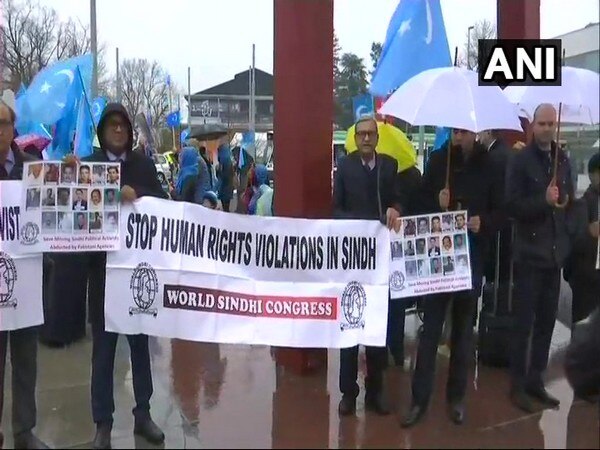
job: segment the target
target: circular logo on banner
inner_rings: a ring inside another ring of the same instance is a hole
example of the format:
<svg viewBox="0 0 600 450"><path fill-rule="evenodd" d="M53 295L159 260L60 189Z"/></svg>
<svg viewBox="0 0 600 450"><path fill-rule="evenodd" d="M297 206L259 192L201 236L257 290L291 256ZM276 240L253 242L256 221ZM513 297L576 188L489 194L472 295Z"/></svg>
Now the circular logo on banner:
<svg viewBox="0 0 600 450"><path fill-rule="evenodd" d="M346 323L342 323L340 326L342 331L349 329L364 328L365 322L363 318L365 308L367 301L366 293L362 285L357 282L350 282L345 288L342 294L341 301L341 305Z"/></svg>
<svg viewBox="0 0 600 450"><path fill-rule="evenodd" d="M390 287L392 291L400 291L404 289L405 277L403 273L399 271L394 271L390 276Z"/></svg>
<svg viewBox="0 0 600 450"><path fill-rule="evenodd" d="M17 307L17 301L13 298L15 283L17 280L17 271L13 260L6 252L0 252L0 308L7 307Z"/></svg>
<svg viewBox="0 0 600 450"><path fill-rule="evenodd" d="M158 312L157 308L151 308L156 298L158 291L158 279L155 270L147 263L141 263L136 266L133 272L130 282L130 288L134 302L137 306L129 309L129 315L140 314L147 314L156 317Z"/></svg>
<svg viewBox="0 0 600 450"><path fill-rule="evenodd" d="M28 222L21 228L21 243L25 245L35 245L38 241L37 237L38 237L40 233L40 229L38 225L32 222Z"/></svg>

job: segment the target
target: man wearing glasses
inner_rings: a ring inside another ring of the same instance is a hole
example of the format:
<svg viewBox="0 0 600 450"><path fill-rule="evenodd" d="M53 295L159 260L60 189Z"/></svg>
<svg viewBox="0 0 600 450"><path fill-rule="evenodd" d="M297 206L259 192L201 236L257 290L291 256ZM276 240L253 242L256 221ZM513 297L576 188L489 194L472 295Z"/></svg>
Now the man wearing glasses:
<svg viewBox="0 0 600 450"><path fill-rule="evenodd" d="M334 184L334 218L346 219L379 220L391 229L398 227L401 208L401 200L398 186L397 161L390 157L376 152L379 136L377 122L371 117L364 117L357 122L355 128L355 141L359 151L351 153L341 161L336 172ZM389 415L389 410L383 401L383 373L387 363L387 349L383 347L366 347L367 368L365 405L367 409L381 415ZM359 393L359 387L357 383L358 361L358 346L341 350L339 385L343 395L339 405L339 413L343 416L354 414L356 409L356 399Z"/></svg>

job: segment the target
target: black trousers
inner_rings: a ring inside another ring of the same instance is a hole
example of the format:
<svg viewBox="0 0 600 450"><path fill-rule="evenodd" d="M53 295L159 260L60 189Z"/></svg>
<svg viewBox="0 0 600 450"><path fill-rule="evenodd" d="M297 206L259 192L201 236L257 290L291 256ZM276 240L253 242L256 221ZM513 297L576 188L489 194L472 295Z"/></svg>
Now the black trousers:
<svg viewBox="0 0 600 450"><path fill-rule="evenodd" d="M406 309L409 303L406 300L398 299L389 301L388 315L387 338L386 341L387 347L392 355L396 357L404 355L404 337L405 331Z"/></svg>
<svg viewBox="0 0 600 450"><path fill-rule="evenodd" d="M470 362L473 357L473 326L472 319L480 289L480 282L477 289L451 294L438 294L425 297L423 303L424 320L422 333L420 333L416 366L412 382L412 403L424 408L428 406L433 388L437 355L437 350L445 321L447 308L452 307L451 354L446 392L447 400L451 403L461 401L465 397Z"/></svg>
<svg viewBox="0 0 600 450"><path fill-rule="evenodd" d="M515 389L524 388L528 386L538 386L543 383L542 376L547 366L550 346L555 324L560 292L560 270L556 268L545 269L526 264L515 265L514 308L516 320L515 325L511 367L512 384ZM531 349L529 344L531 338Z"/></svg>
<svg viewBox="0 0 600 450"><path fill-rule="evenodd" d="M366 352L367 374L365 381L366 397L374 398L381 394L383 389L383 377L384 371L387 365L387 347L374 347L366 346ZM360 390L357 382L358 370L358 352L359 346L349 348L341 349L339 381L340 390L343 395L357 398Z"/></svg>
<svg viewBox="0 0 600 450"><path fill-rule="evenodd" d="M4 380L7 351L10 340L10 354L12 369L12 425L13 435L16 437L23 433L29 432L35 427L37 414L35 394L37 373L37 328L33 327L12 331L0 332L0 420L2 415L4 399Z"/></svg>

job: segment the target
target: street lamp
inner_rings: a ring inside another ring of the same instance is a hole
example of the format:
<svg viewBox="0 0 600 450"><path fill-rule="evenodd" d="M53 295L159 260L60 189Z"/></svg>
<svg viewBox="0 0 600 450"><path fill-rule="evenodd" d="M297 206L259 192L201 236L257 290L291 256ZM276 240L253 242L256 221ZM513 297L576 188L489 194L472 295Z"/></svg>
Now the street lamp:
<svg viewBox="0 0 600 450"><path fill-rule="evenodd" d="M467 55L467 68L469 69L471 68L470 61L470 38L471 30L475 29L474 28L474 26L469 26L468 29L468 36Z"/></svg>

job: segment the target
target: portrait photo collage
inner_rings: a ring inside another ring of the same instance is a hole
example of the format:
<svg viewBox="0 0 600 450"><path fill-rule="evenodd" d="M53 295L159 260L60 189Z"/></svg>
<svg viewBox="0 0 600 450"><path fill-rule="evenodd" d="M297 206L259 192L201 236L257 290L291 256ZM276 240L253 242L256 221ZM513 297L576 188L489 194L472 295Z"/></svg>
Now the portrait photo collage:
<svg viewBox="0 0 600 450"><path fill-rule="evenodd" d="M70 234L118 234L119 214L120 165L116 163L82 163L77 166L67 165L57 161L27 162L24 168L25 198L26 214L39 212L41 235Z"/></svg>
<svg viewBox="0 0 600 450"><path fill-rule="evenodd" d="M458 275L468 275L470 270L469 263L469 247L467 231L467 211L450 212L411 217L402 219L402 227L399 235L400 239L394 239L391 243L391 253L392 261L399 261L407 279L410 280L453 276Z"/></svg>

